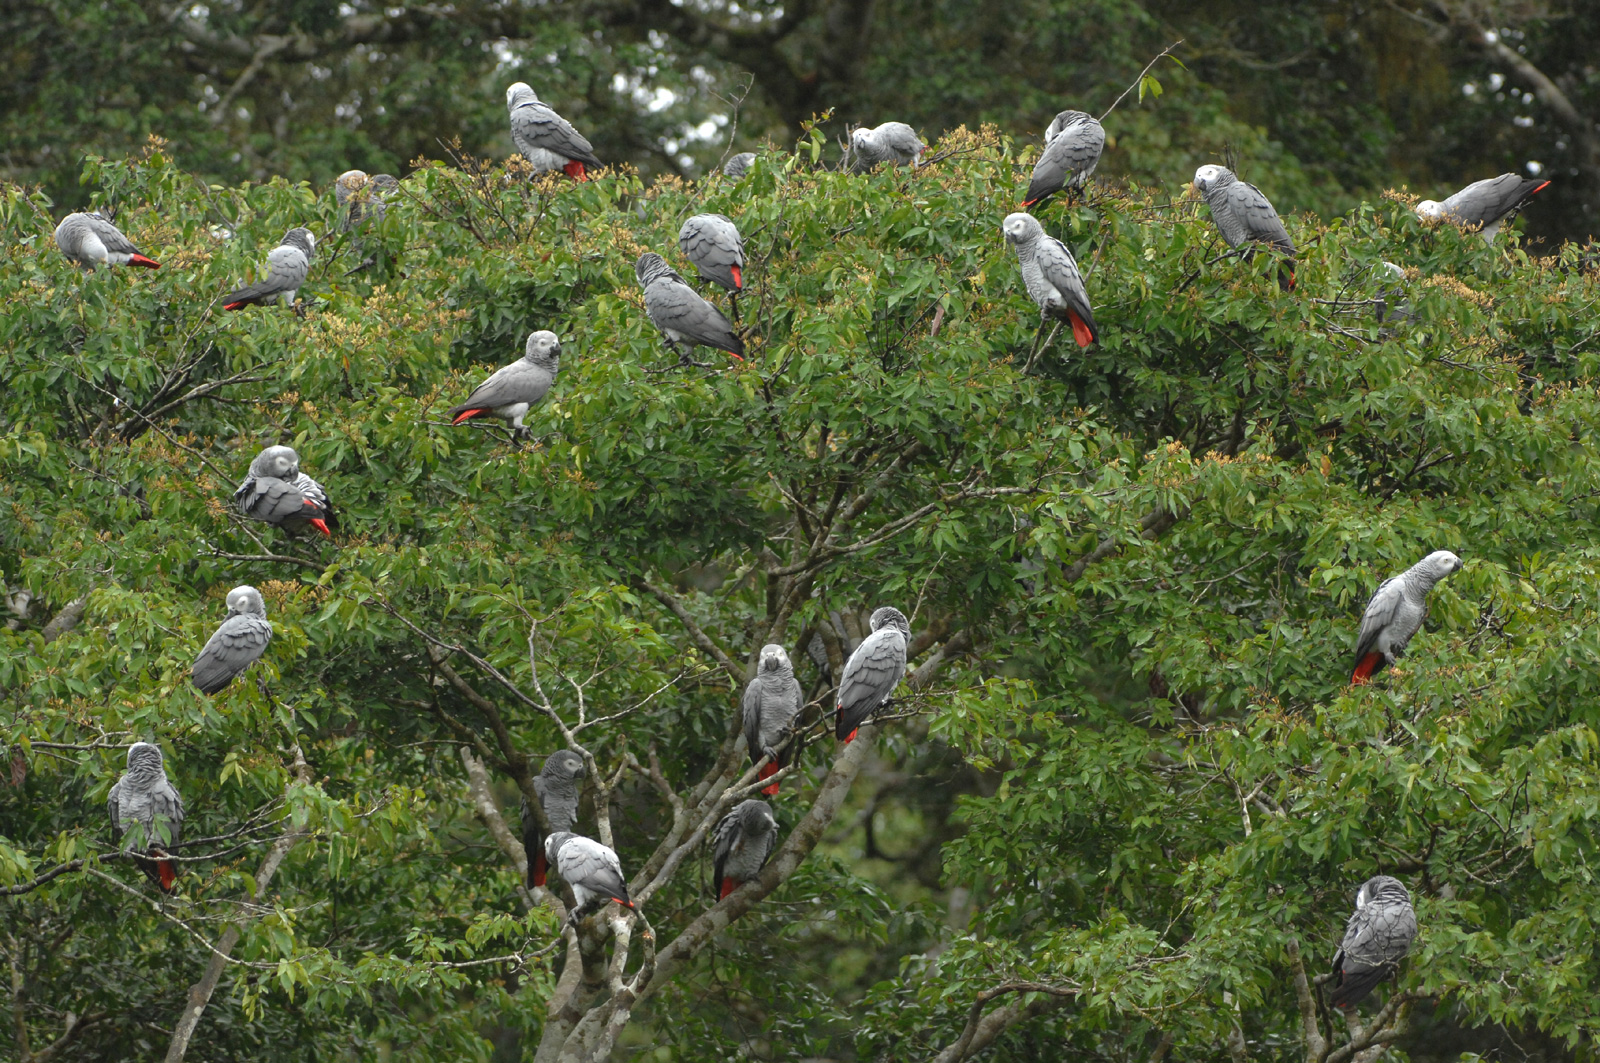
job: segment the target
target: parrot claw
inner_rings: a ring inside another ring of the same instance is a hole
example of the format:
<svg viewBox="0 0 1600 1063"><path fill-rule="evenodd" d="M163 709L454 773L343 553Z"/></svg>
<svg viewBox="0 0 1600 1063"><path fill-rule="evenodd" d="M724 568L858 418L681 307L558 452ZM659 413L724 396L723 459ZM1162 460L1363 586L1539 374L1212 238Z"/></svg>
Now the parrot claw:
<svg viewBox="0 0 1600 1063"><path fill-rule="evenodd" d="M299 320L305 320L307 316L307 311L305 301L301 300L297 300L290 306Z"/></svg>

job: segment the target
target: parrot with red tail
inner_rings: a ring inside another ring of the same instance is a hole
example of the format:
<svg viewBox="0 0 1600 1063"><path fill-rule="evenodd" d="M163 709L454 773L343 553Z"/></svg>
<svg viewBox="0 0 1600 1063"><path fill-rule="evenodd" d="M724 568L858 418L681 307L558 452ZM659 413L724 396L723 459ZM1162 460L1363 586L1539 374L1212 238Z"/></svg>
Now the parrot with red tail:
<svg viewBox="0 0 1600 1063"><path fill-rule="evenodd" d="M448 410L453 426L475 418L492 417L505 421L514 432L524 433L523 419L531 407L542 401L548 393L559 371L560 342L556 334L547 330L530 333L525 344L525 353L520 359L499 369L476 387L466 401Z"/></svg>
<svg viewBox="0 0 1600 1063"><path fill-rule="evenodd" d="M1460 570L1464 562L1448 549L1432 553L1400 574L1383 582L1372 596L1364 612L1357 642L1351 685L1365 685L1374 673L1401 658L1409 642L1420 629L1426 616L1426 596L1440 580Z"/></svg>
<svg viewBox="0 0 1600 1063"><path fill-rule="evenodd" d="M749 757L753 763L767 756L769 762L761 769L761 779L767 779L792 760L797 752L798 740L786 741L805 701L790 659L781 645L769 644L761 649L757 673L745 690L742 701L742 716ZM775 796L781 787L775 782L761 790L764 795Z"/></svg>
<svg viewBox="0 0 1600 1063"><path fill-rule="evenodd" d="M536 172L560 171L578 181L587 180L587 167L601 167L601 161L594 155L591 143L547 104L539 100L533 89L525 83L519 82L508 87L506 95L512 138L518 150Z"/></svg>
<svg viewBox="0 0 1600 1063"><path fill-rule="evenodd" d="M234 492L233 501L239 512L248 518L279 526L294 534L309 526L314 527L325 536L332 537L331 527L338 523L326 491L318 482L300 471L298 455L291 447L279 445L266 448L253 460L247 477Z"/></svg>
<svg viewBox="0 0 1600 1063"><path fill-rule="evenodd" d="M855 738L858 728L877 710L888 703L893 692L905 674L911 630L906 617L894 607L881 607L873 612L870 619L871 633L859 645L845 664L839 685L836 706L836 738L847 744Z"/></svg>
<svg viewBox="0 0 1600 1063"><path fill-rule="evenodd" d="M159 268L159 263L141 254L129 239L111 222L97 213L73 213L66 216L55 230L55 240L63 255L86 272L92 272L97 266L130 265L152 269Z"/></svg>
<svg viewBox="0 0 1600 1063"><path fill-rule="evenodd" d="M727 897L740 886L756 878L767 861L776 843L778 825L771 808L766 802L750 798L738 805L718 823L713 832L713 884L719 901Z"/></svg>
<svg viewBox="0 0 1600 1063"><path fill-rule="evenodd" d="M547 757L539 775L533 779L533 786L553 832L571 831L576 822L582 781L586 775L586 767L581 756L569 750L560 750ZM544 835L537 817L524 797L521 813L524 847L528 862L527 883L529 888L546 885L548 866Z"/></svg>
<svg viewBox="0 0 1600 1063"><path fill-rule="evenodd" d="M118 841L125 851L133 853L139 866L163 892L173 893L178 869L168 850L178 845L184 816L182 800L165 773L163 755L158 745L136 741L128 750L125 771L108 793L108 808L114 841Z"/></svg>

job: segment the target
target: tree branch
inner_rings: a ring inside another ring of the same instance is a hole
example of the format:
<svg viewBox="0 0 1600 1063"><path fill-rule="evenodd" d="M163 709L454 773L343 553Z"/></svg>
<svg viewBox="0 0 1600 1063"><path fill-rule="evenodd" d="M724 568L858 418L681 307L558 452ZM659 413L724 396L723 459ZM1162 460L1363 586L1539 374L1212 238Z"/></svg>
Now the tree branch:
<svg viewBox="0 0 1600 1063"><path fill-rule="evenodd" d="M970 1010L963 1032L956 1041L931 1058L930 1063L960 1063L972 1052L984 1049L1007 1029L1046 1010L1058 1007L1079 994L1081 986L1060 986L1031 982L1011 982L978 993ZM1001 996L1016 993L1038 993L1046 996L1032 1002L1008 1004L984 1016L984 1008L993 1000Z"/></svg>

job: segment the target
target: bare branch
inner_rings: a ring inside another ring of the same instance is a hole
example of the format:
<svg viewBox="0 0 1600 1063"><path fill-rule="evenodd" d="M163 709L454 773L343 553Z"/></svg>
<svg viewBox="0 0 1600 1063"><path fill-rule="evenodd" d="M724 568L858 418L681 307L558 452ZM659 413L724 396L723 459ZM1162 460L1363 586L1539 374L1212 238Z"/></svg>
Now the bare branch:
<svg viewBox="0 0 1600 1063"><path fill-rule="evenodd" d="M971 1052L980 1051L1007 1029L1050 1008L1057 1007L1078 995L1082 988L1076 985L1059 986L1034 982L1010 982L978 993L970 1010L966 1024L959 1039L932 1057L931 1063L961 1063ZM1043 994L1042 998L1029 1003L1011 1004L984 1015L984 1008L997 997L1017 993Z"/></svg>

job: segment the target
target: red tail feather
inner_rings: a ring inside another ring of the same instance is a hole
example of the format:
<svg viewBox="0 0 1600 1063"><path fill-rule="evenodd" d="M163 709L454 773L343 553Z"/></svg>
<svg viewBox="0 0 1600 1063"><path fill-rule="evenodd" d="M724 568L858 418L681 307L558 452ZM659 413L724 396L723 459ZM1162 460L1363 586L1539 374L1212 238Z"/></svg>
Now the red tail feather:
<svg viewBox="0 0 1600 1063"><path fill-rule="evenodd" d="M769 763L761 769L760 776L761 779L766 779L774 775L779 771L779 767L774 763ZM777 795L780 791L780 783L774 783L762 789L762 794L769 796Z"/></svg>
<svg viewBox="0 0 1600 1063"><path fill-rule="evenodd" d="M241 301L227 304L223 307L226 311L237 311L250 304Z"/></svg>
<svg viewBox="0 0 1600 1063"><path fill-rule="evenodd" d="M1094 341L1094 335L1090 328L1076 313L1069 311L1069 318L1075 340L1080 348L1086 348Z"/></svg>
<svg viewBox="0 0 1600 1063"><path fill-rule="evenodd" d="M844 738L843 744L850 744L857 736L859 728L852 730L849 735Z"/></svg>
<svg viewBox="0 0 1600 1063"><path fill-rule="evenodd" d="M734 281L734 285L736 289L742 289L742 280L741 267L735 265L730 267L731 274Z"/></svg>
<svg viewBox="0 0 1600 1063"><path fill-rule="evenodd" d="M535 886L545 886L547 879L547 860L545 854L541 853L536 855L532 872L532 881Z"/></svg>
<svg viewBox="0 0 1600 1063"><path fill-rule="evenodd" d="M456 416L452 422L452 425L458 425L464 421L484 413L486 411L482 409L467 410Z"/></svg>
<svg viewBox="0 0 1600 1063"><path fill-rule="evenodd" d="M616 903L630 909L634 909L635 907L634 903L630 900L622 900L614 898L613 899Z"/></svg>
<svg viewBox="0 0 1600 1063"><path fill-rule="evenodd" d="M326 536L331 538L331 532L325 520L321 518L313 518L308 522L316 527Z"/></svg>
<svg viewBox="0 0 1600 1063"><path fill-rule="evenodd" d="M741 883L731 878L724 878L719 896L719 900L724 899L743 883Z"/></svg>
<svg viewBox="0 0 1600 1063"><path fill-rule="evenodd" d="M128 264L145 268L157 269L161 267L157 262L145 256L138 254L132 254L129 259Z"/></svg>
<svg viewBox="0 0 1600 1063"><path fill-rule="evenodd" d="M1552 183L1548 180L1546 180L1528 194L1531 196L1542 191Z"/></svg>
<svg viewBox="0 0 1600 1063"><path fill-rule="evenodd" d="M1040 201L1037 198L1032 200L1026 200L1020 205L1022 209L1028 208Z"/></svg>
<svg viewBox="0 0 1600 1063"><path fill-rule="evenodd" d="M165 892L173 892L176 878L176 870L174 864L168 860L160 860L157 864L161 888Z"/></svg>
<svg viewBox="0 0 1600 1063"><path fill-rule="evenodd" d="M1352 676L1351 685L1363 685L1367 684L1372 674L1382 662L1382 655L1376 651L1366 655L1358 664Z"/></svg>
<svg viewBox="0 0 1600 1063"><path fill-rule="evenodd" d="M585 167L584 163L577 160L570 160L563 168L563 172L578 181L583 181L587 180Z"/></svg>

